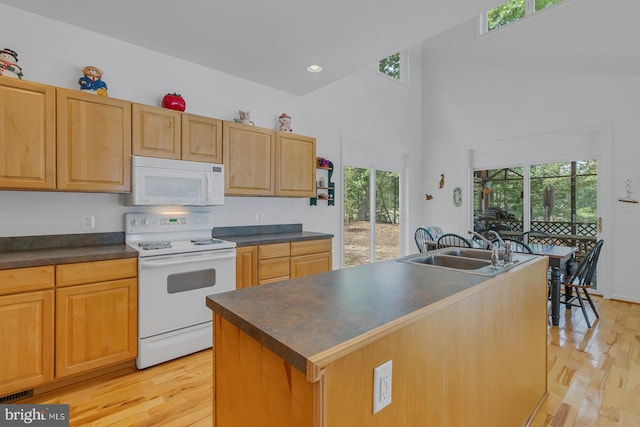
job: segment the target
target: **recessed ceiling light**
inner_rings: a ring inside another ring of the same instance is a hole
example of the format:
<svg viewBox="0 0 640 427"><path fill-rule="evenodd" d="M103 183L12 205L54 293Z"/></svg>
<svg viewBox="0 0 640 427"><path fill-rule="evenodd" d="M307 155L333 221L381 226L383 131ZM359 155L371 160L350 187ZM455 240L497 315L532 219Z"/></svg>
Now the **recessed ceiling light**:
<svg viewBox="0 0 640 427"><path fill-rule="evenodd" d="M316 73L322 71L322 67L318 65L311 65L307 67L307 69L309 72Z"/></svg>

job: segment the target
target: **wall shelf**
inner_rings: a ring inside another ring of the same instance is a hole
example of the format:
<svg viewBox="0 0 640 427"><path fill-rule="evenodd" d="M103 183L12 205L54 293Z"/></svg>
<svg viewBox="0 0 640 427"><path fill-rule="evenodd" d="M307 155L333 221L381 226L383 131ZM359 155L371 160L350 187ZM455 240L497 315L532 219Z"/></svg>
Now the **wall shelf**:
<svg viewBox="0 0 640 427"><path fill-rule="evenodd" d="M310 206L317 206L319 201L326 201L328 206L335 206L335 183L332 182L333 168L333 163L329 161L329 166L320 166L320 161L323 158L317 157L316 178L316 197L310 198ZM321 179L326 181L326 186L321 186L317 184Z"/></svg>

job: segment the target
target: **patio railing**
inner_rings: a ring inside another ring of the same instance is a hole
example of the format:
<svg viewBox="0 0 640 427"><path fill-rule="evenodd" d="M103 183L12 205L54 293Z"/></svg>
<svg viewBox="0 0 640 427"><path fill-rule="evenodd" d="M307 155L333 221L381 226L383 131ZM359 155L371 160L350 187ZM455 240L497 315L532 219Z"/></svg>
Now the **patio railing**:
<svg viewBox="0 0 640 427"><path fill-rule="evenodd" d="M597 233L597 223L591 223L551 222L538 221L531 221L531 231L538 231L546 234L549 236L531 236L531 243L538 243L577 246L578 250L576 254L576 258L581 259L591 248L595 246ZM523 231L523 225L522 221L511 219L490 219L482 218L477 221L486 229L495 229L505 236L516 237L520 235Z"/></svg>

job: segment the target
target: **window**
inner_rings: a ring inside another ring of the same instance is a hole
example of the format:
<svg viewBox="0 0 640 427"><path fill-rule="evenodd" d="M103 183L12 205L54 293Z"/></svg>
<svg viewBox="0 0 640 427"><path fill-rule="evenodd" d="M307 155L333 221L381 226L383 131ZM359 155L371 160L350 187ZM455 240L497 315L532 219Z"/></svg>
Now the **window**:
<svg viewBox="0 0 640 427"><path fill-rule="evenodd" d="M408 68L407 63L407 51L400 51L380 60L377 65L371 65L371 68L398 82L405 83L407 82L407 72Z"/></svg>
<svg viewBox="0 0 640 427"><path fill-rule="evenodd" d="M509 0L504 3L490 10L480 18L481 25L480 32L482 34L493 30L536 13L566 0Z"/></svg>
<svg viewBox="0 0 640 427"><path fill-rule="evenodd" d="M379 61L379 71L391 77L396 79L400 79L400 51L390 56Z"/></svg>

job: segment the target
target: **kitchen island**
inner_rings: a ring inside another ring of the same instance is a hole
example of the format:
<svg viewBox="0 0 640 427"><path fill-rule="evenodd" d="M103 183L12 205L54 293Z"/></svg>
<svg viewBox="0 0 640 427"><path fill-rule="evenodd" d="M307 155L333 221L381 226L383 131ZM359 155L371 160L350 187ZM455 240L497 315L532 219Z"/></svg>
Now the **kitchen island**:
<svg viewBox="0 0 640 427"><path fill-rule="evenodd" d="M214 313L214 425L218 427L267 426L291 427L402 426L524 425L533 416L546 393L547 258L540 257L496 276L486 276L445 269L387 261L209 296L206 303ZM373 369L392 359L392 403L377 413L373 414Z"/></svg>

